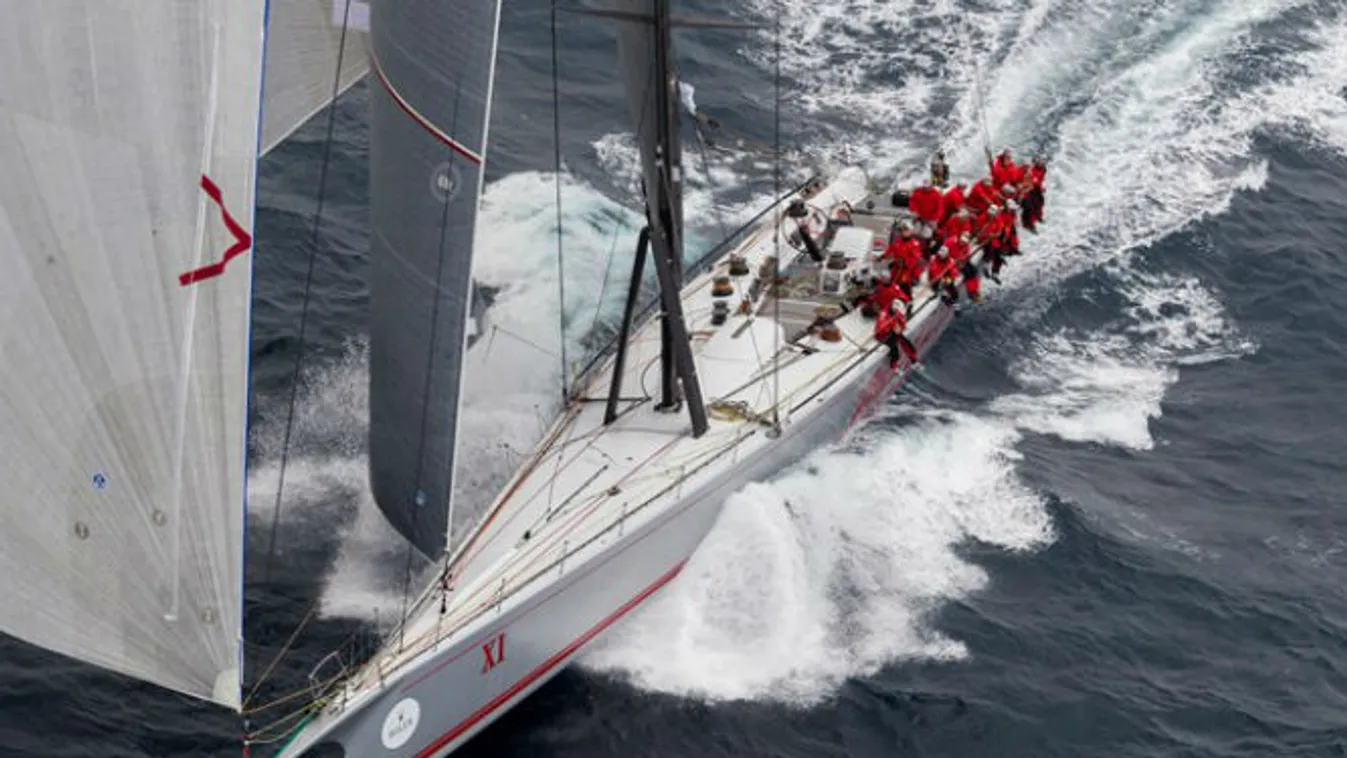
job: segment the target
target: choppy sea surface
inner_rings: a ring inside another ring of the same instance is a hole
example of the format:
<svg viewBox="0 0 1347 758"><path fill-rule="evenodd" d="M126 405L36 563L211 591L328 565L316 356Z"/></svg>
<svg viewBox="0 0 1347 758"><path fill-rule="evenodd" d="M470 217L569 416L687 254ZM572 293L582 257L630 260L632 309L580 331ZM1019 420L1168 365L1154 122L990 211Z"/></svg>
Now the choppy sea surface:
<svg viewBox="0 0 1347 758"><path fill-rule="evenodd" d="M859 163L880 183L914 180L938 144L964 176L978 169L984 138L1049 160L1047 222L984 305L965 312L908 388L855 436L736 494L679 581L461 752L473 756L1342 756L1347 750L1347 5L1341 0L1011 0L896 2L782 2L782 142L794 152L786 176L803 177L811 166ZM265 555L308 256L317 255L296 424L271 575L250 558L248 630L253 664L272 655L312 604L317 616L275 677L295 687L329 648L393 618L400 602L405 553L366 495L364 453L367 98L361 85L339 102L326 208L315 246L311 233L326 124L321 116L261 163L257 214L249 548ZM575 344L617 306L636 227L635 151L613 69L613 33L591 18L564 16L560 37L566 303L558 300L547 4L506 3L475 277L493 291L492 334L478 341L468 362L462 520L468 521L538 434L556 390L558 312ZM0 757L238 756L241 723L218 710L0 639ZM676 47L683 75L725 132L765 144L772 136L772 31L681 31ZM703 247L762 207L772 191L772 165L759 152L689 150L691 240ZM776 1L739 0L731 7L705 1L696 10L771 22Z"/></svg>

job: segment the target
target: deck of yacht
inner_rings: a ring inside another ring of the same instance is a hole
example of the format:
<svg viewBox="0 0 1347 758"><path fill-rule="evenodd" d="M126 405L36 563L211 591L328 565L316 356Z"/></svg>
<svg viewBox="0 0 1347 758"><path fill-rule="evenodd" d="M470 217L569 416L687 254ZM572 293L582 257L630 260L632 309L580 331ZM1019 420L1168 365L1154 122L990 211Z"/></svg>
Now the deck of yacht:
<svg viewBox="0 0 1347 758"><path fill-rule="evenodd" d="M825 254L842 254L845 270L821 265L789 243L792 220L777 225L771 213L747 237L684 287L682 298L704 398L710 409L709 431L694 439L686 410L659 411L660 321L652 317L634 329L622 378L618 419L605 426L604 411L613 368L611 359L596 371L461 547L453 562L446 603L442 589L431 587L416 604L401 633L352 684L352 693L371 687L424 652L477 631L477 621L528 595L548 577L562 574L678 500L684 490L704 483L769 441L775 418L788 425L793 414L807 414L811 399L869 358L877 346L872 336L873 322L850 309L834 320L842 338L830 342L811 329L821 305L843 310L853 279L863 278L902 211L855 212L852 224L835 229ZM867 196L863 177L844 174L808 200L825 215L844 201L860 209ZM727 297L712 296L714 278L729 275L735 292ZM722 324L713 322L715 301L727 300L730 313ZM774 254L785 260L778 287L771 287ZM748 273L730 274L731 254L741 255ZM933 295L923 286L917 302Z"/></svg>

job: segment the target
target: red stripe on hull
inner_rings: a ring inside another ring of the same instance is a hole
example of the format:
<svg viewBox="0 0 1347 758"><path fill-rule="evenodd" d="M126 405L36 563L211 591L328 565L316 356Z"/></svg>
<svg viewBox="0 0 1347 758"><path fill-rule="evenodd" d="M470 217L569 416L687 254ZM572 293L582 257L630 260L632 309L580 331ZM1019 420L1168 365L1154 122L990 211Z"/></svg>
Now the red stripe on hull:
<svg viewBox="0 0 1347 758"><path fill-rule="evenodd" d="M571 655L643 602L678 575L685 564L685 560L678 563L618 609L540 665L469 717L416 754L415 758L427 758L465 733L565 660Z"/></svg>

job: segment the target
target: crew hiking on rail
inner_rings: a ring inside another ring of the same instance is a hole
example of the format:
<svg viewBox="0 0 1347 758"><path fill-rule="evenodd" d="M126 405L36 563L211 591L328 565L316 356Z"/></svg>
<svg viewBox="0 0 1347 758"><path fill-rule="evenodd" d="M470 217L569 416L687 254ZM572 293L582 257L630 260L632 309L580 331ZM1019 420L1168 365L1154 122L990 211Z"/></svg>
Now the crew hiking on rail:
<svg viewBox="0 0 1347 758"><path fill-rule="evenodd" d="M896 223L881 259L888 264L888 277L881 276L863 304L863 312L876 318L874 338L888 347L891 365L896 369L903 353L913 364L918 361L917 351L903 333L912 314L913 289L925 284L951 305L960 299L960 286L974 304L981 301L980 283L983 273L996 282L1007 258L1019 255L1019 226L1034 234L1043 219L1046 164L1038 156L1025 165L1016 163L1009 147L994 158L988 153L988 174L970 186L960 181L949 187L949 170L943 151L937 151L930 164L931 177L909 192L895 192L894 203L905 203L913 218ZM971 260L978 249L984 253L980 264Z"/></svg>

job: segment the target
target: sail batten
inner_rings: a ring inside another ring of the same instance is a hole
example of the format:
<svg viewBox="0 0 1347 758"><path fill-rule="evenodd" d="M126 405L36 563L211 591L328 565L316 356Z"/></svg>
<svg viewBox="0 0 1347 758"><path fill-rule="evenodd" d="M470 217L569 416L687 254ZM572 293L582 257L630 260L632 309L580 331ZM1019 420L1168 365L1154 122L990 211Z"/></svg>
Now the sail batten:
<svg viewBox="0 0 1347 758"><path fill-rule="evenodd" d="M115 0L46 0L15 5L0 32L0 246L0 421L0 455L6 462L6 496L0 502L0 631L62 654L225 706L239 706L246 385L251 236L232 217L250 224L258 139L265 0L214 0L126 3ZM219 267L184 283L182 275L213 263Z"/></svg>

